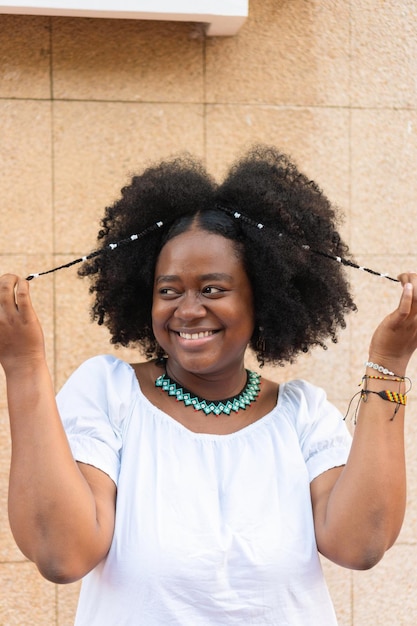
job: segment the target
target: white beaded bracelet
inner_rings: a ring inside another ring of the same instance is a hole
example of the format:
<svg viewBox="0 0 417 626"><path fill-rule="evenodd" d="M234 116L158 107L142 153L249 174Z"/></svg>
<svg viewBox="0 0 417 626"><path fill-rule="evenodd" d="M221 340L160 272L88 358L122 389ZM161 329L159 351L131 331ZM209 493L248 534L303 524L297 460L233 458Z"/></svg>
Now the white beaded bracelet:
<svg viewBox="0 0 417 626"><path fill-rule="evenodd" d="M368 361L364 363L365 367L368 367L373 369L385 375L393 376L397 376L394 372L390 371L382 366L372 362Z"/></svg>

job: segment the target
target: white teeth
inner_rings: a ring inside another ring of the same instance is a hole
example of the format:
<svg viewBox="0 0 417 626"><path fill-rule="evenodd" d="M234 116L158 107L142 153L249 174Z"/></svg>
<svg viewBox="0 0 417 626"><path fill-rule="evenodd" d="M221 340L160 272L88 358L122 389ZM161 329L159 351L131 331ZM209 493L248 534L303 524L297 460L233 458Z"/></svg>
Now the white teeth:
<svg viewBox="0 0 417 626"><path fill-rule="evenodd" d="M179 332L180 337L186 339L190 340L202 338L210 336L213 334L213 331L205 331L203 332L193 333L189 333Z"/></svg>

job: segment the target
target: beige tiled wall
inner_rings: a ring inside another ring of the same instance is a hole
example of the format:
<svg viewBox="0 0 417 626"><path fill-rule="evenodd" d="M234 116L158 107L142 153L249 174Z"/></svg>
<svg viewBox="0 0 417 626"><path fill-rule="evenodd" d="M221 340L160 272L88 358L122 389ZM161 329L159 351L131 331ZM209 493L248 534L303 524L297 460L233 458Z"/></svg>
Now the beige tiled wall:
<svg viewBox="0 0 417 626"><path fill-rule="evenodd" d="M0 15L0 187L1 191L0 272L30 273L46 270L91 250L103 207L116 198L132 172L153 160L187 149L203 159L214 176L221 176L232 159L253 142L272 142L288 152L343 210L346 218L342 229L359 264L395 275L402 269L417 269L415 220L417 189L417 4L415 0L249 0L250 18L234 38L205 38L200 26L192 24L93 19ZM341 626L413 625L417 624L417 450L417 399L412 395L407 417L408 503L406 518L399 540L376 568L367 572L350 572L322 560ZM10 449L4 379L0 374L0 626L68 626L72 623L79 584L59 587L45 581L15 547L7 522L7 484ZM336 345L308 356L285 370L267 369L266 373L276 379L303 376L326 388L331 399L344 411L360 380L370 334L382 315L397 304L398 285L353 269L348 270L359 308ZM114 352L104 331L89 324L87 288L71 269L33 281L30 288L45 331L48 356L57 388L82 360L99 352ZM136 358L131 350L122 350L117 354L128 359ZM409 370L416 381L417 357Z"/></svg>

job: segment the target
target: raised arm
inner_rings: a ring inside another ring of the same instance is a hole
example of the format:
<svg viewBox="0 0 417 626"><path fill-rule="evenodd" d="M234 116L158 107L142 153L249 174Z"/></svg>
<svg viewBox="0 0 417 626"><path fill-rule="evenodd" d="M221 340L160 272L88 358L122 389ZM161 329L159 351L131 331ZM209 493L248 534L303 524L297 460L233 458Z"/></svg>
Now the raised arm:
<svg viewBox="0 0 417 626"><path fill-rule="evenodd" d="M112 480L98 469L74 462L58 412L51 378L45 356L43 333L30 299L28 282L14 275L6 275L0 278L0 361L6 376L12 447L9 493L9 518L12 531L19 548L30 560L34 561L43 575L51 581L63 583L79 579L94 567L108 552L113 533L116 489Z"/></svg>
<svg viewBox="0 0 417 626"><path fill-rule="evenodd" d="M367 390L366 401L361 400L349 459L345 467L330 470L315 479L311 485L311 489L317 544L320 552L338 564L355 569L366 569L376 564L398 536L404 517L406 498L406 480L404 442L404 406L383 399L374 392L389 390L404 394L408 382L395 380L406 375L406 370L409 360L417 346L417 274L405 273L399 277L403 286L401 298L397 309L385 318L377 328L370 343L368 362L377 363L396 375L386 375L387 380L374 377L384 375L367 366L364 374L373 377L366 380Z"/></svg>

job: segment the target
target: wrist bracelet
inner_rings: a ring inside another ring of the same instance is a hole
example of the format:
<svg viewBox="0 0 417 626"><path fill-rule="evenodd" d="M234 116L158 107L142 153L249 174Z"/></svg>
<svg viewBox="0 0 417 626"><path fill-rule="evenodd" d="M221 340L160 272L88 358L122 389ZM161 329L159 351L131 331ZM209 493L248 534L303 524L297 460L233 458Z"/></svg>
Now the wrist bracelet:
<svg viewBox="0 0 417 626"><path fill-rule="evenodd" d="M356 425L360 402L366 402L370 393L377 395L382 399L390 402L396 405L392 416L391 421L395 418L400 406L406 406L407 402L407 393L411 390L412 384L410 379L405 376L398 376L386 368L375 363L371 362L365 362L365 366L374 369L384 375L363 375L359 386L364 386L361 390L351 398L344 419L346 419L349 413L351 405L355 397L360 397L354 413L354 424ZM367 384L369 379L374 380L397 382L399 383L399 390L401 384L408 383L407 388L404 393L400 393L400 391L384 390L379 391L367 389Z"/></svg>
<svg viewBox="0 0 417 626"><path fill-rule="evenodd" d="M363 381L368 380L383 380L393 382L404 382L409 379L407 377L393 376L389 376L369 375L365 374L362 378L362 382L358 384L360 385L363 384Z"/></svg>
<svg viewBox="0 0 417 626"><path fill-rule="evenodd" d="M397 376L395 373L380 365L376 363L370 361L366 361L364 364L365 366L373 369L385 375L393 376Z"/></svg>
<svg viewBox="0 0 417 626"><path fill-rule="evenodd" d="M407 398L406 394L395 392L388 390L376 391L364 389L360 392L361 394L361 400L365 402L367 401L367 396L371 393L377 395L382 399L396 404L396 407L390 421L393 421L401 405L405 406L407 402Z"/></svg>
<svg viewBox="0 0 417 626"><path fill-rule="evenodd" d="M362 399L366 401L366 396L370 393L378 395L381 399L401 405L405 406L407 403L407 395L398 392L387 390L376 391L372 390L365 389L361 391L362 395Z"/></svg>

